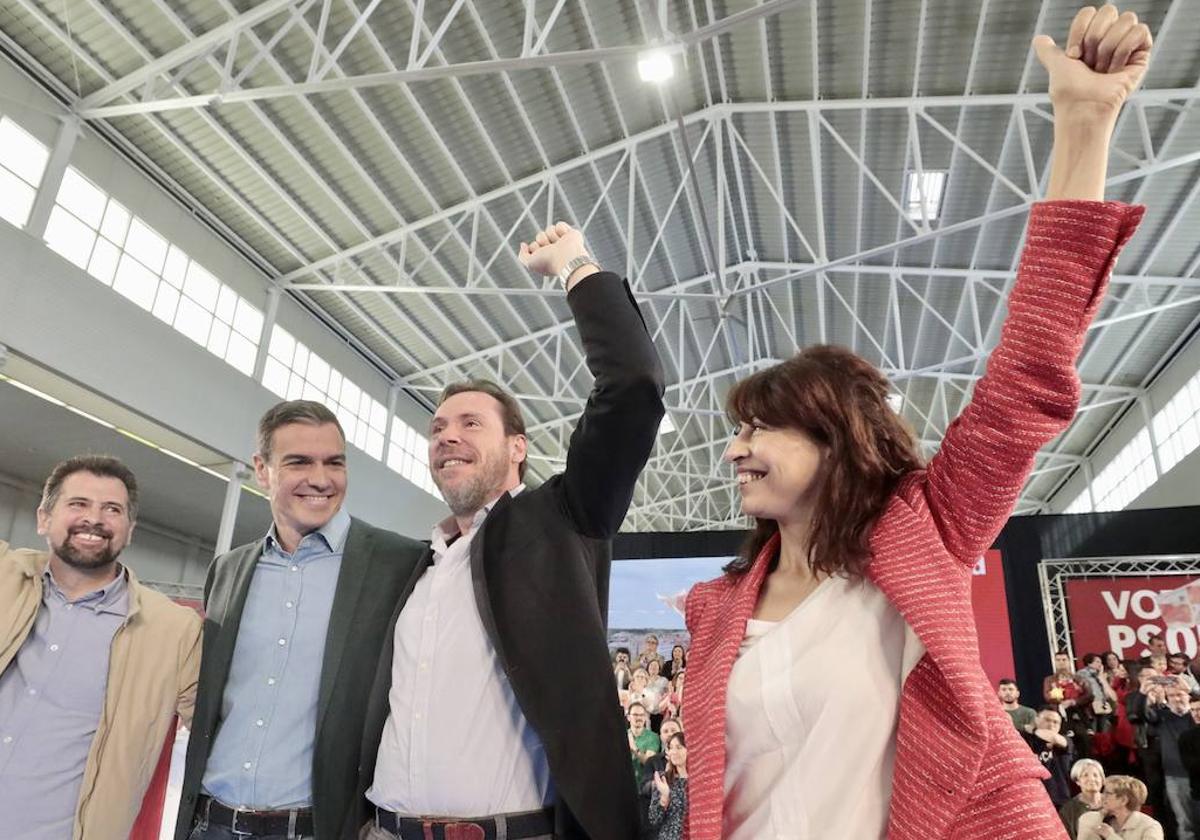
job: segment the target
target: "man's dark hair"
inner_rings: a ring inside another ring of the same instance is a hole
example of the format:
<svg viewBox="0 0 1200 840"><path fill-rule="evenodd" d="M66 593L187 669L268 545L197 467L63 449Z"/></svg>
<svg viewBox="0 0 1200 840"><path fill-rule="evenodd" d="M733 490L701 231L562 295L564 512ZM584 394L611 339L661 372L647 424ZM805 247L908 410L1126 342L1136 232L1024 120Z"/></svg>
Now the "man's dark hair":
<svg viewBox="0 0 1200 840"><path fill-rule="evenodd" d="M1037 713L1048 712L1052 712L1060 716L1060 720L1063 716L1061 711L1056 705L1046 704L1038 707Z"/></svg>
<svg viewBox="0 0 1200 840"><path fill-rule="evenodd" d="M614 654L618 654L623 653L627 656L631 655L628 647L620 646L615 649Z"/></svg>
<svg viewBox="0 0 1200 840"><path fill-rule="evenodd" d="M525 421L519 405L514 397L494 381L483 379L470 379L449 384L443 390L438 400L439 406L449 398L460 393L477 392L486 394L499 402L505 436L526 435ZM518 466L518 477L523 480L528 462L524 460Z"/></svg>
<svg viewBox="0 0 1200 840"><path fill-rule="evenodd" d="M1066 650L1060 649L1055 652L1054 656L1065 656L1070 658L1070 653Z"/></svg>
<svg viewBox="0 0 1200 840"><path fill-rule="evenodd" d="M998 681L997 687L1008 685L1017 686L1017 684L1014 679L1008 678L1004 678Z"/></svg>
<svg viewBox="0 0 1200 840"><path fill-rule="evenodd" d="M1174 653L1168 653L1167 657L1168 661L1175 659L1183 660L1186 663L1190 663L1189 657L1185 654L1181 652L1176 652Z"/></svg>
<svg viewBox="0 0 1200 840"><path fill-rule="evenodd" d="M128 501L128 515L131 522L136 520L138 505L138 490L136 478L133 473L125 464L115 457L100 455L85 455L69 458L55 465L45 483L39 509L48 512L53 509L58 500L65 479L74 473L87 472L98 476L118 479L123 483L127 491Z"/></svg>
<svg viewBox="0 0 1200 840"><path fill-rule="evenodd" d="M626 711L627 716L632 713L633 709L636 707L641 708L644 713L648 714L648 711L646 707L643 703L635 701L635 702L630 703Z"/></svg>
<svg viewBox="0 0 1200 840"><path fill-rule="evenodd" d="M344 443L346 439L345 432L335 414L327 407L321 403L309 400L292 400L278 403L266 412L259 421L257 435L257 452L264 461L270 460L273 443L273 434L282 426L294 423L301 423L313 426L332 424L336 427Z"/></svg>

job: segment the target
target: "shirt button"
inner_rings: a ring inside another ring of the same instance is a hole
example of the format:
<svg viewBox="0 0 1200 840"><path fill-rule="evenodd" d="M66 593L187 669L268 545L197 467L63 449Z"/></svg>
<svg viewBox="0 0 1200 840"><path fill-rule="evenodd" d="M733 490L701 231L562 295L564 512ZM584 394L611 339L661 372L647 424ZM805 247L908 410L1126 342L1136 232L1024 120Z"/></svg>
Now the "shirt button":
<svg viewBox="0 0 1200 840"><path fill-rule="evenodd" d="M426 670L427 666L427 662L420 662L419 665L419 669L422 670Z"/></svg>
<svg viewBox="0 0 1200 840"><path fill-rule="evenodd" d="M415 712L413 715L414 719L420 720L422 716L420 712Z"/></svg>
<svg viewBox="0 0 1200 840"><path fill-rule="evenodd" d="M50 651L54 652L59 650L59 645L55 644L51 644L49 648Z"/></svg>
<svg viewBox="0 0 1200 840"><path fill-rule="evenodd" d="M67 610L72 610L74 606L74 604L67 604L66 607Z"/></svg>
<svg viewBox="0 0 1200 840"><path fill-rule="evenodd" d="M251 769L252 765L252 763L250 762L247 762L243 763L243 769L247 770Z"/></svg>
<svg viewBox="0 0 1200 840"><path fill-rule="evenodd" d="M267 680L267 684L269 685L273 685L277 682L275 678L268 678Z"/></svg>
<svg viewBox="0 0 1200 840"><path fill-rule="evenodd" d="M8 744L12 742L13 740L12 736L4 736L2 740L3 744Z"/></svg>
<svg viewBox="0 0 1200 840"><path fill-rule="evenodd" d="M286 645L286 639L281 637L278 641L278 645L282 646Z"/></svg>
<svg viewBox="0 0 1200 840"><path fill-rule="evenodd" d="M31 688L27 691L29 695L33 696L37 694L37 689L33 688Z"/></svg>
<svg viewBox="0 0 1200 840"><path fill-rule="evenodd" d="M261 727L265 726L264 725L264 721L263 719L259 719L257 720L256 721L256 726Z"/></svg>
<svg viewBox="0 0 1200 840"><path fill-rule="evenodd" d="M293 608L294 606L294 602L290 601L286 601L288 602L285 602L285 607L289 609Z"/></svg>
<svg viewBox="0 0 1200 840"><path fill-rule="evenodd" d="M299 570L299 566L297 565L292 565L291 568L291 572L295 572Z"/></svg>

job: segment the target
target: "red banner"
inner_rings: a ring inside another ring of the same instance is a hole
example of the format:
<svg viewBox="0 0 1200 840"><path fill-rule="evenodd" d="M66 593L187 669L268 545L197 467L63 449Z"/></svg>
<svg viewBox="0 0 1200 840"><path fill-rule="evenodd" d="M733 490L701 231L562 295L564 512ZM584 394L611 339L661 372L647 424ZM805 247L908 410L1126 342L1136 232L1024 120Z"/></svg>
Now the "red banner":
<svg viewBox="0 0 1200 840"><path fill-rule="evenodd" d="M1000 551L990 549L977 561L972 582L972 603L978 635L981 664L990 681L994 686L1001 678L1013 679L1015 671L1005 585Z"/></svg>
<svg viewBox="0 0 1200 840"><path fill-rule="evenodd" d="M1064 583L1073 649L1077 658L1086 653L1099 653L1110 650L1125 660L1149 654L1147 643L1152 635L1164 632L1168 650L1194 657L1198 650L1197 627L1179 627L1167 630L1156 598L1160 592L1175 589L1195 580L1190 574L1164 576L1143 576L1100 579L1069 579Z"/></svg>

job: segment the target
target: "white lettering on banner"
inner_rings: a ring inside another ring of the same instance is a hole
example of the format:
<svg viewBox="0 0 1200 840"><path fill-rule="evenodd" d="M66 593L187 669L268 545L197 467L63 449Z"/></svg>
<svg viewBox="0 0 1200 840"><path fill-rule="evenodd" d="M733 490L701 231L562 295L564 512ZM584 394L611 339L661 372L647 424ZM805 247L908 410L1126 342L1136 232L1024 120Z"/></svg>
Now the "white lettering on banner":
<svg viewBox="0 0 1200 840"><path fill-rule="evenodd" d="M1101 596L1107 606L1113 618L1117 620L1124 621L1127 613L1130 597L1130 593L1126 590L1119 592L1119 602L1114 603L1112 591L1101 591Z"/></svg>
<svg viewBox="0 0 1200 840"><path fill-rule="evenodd" d="M1157 592L1152 590L1139 590L1133 595L1132 604L1132 610L1141 618L1149 620L1161 617L1161 611L1157 599ZM1148 601L1149 607L1145 606Z"/></svg>
<svg viewBox="0 0 1200 840"><path fill-rule="evenodd" d="M1109 649L1123 659L1141 656L1149 653L1148 646L1150 638L1164 632L1162 627L1156 624L1143 624L1135 627L1125 624L1109 624L1108 631ZM1183 652L1190 658L1195 656L1198 648L1197 633L1200 627L1178 627L1166 630L1165 638L1169 652ZM1127 648L1139 646L1143 648L1126 654Z"/></svg>
<svg viewBox="0 0 1200 840"><path fill-rule="evenodd" d="M973 575L987 575L986 566L986 557L981 555L978 559L973 569Z"/></svg>

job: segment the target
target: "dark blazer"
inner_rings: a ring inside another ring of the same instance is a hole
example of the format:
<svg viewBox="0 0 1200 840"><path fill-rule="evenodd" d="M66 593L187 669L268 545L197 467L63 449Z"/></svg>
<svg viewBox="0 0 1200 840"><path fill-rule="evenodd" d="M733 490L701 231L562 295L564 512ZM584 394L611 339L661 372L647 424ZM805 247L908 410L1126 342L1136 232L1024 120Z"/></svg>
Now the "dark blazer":
<svg viewBox="0 0 1200 840"><path fill-rule="evenodd" d="M615 691L606 633L611 540L625 517L638 476L652 450L662 415L663 376L653 344L627 286L613 273L601 272L580 282L567 296L595 385L571 439L564 470L536 488L500 498L473 539L470 554L476 606L523 713L543 744L557 795L555 832L558 839L629 840L638 836L639 814L624 722ZM371 785L379 742L389 711L393 634L388 632L366 715L360 795ZM362 819L346 824L343 838L354 838ZM408 596L407 591L392 617L393 625Z"/></svg>
<svg viewBox="0 0 1200 840"><path fill-rule="evenodd" d="M316 840L335 840L355 799L360 760L359 749L368 691L375 674L380 652L398 596L411 584L427 545L353 519L346 540L329 621L319 687L317 724L313 760L313 805ZM188 746L179 814L175 834L176 840L184 840L190 832L202 779L220 721L220 711L246 597L264 542L260 540L235 549L215 559L206 580L203 651L195 712Z"/></svg>

